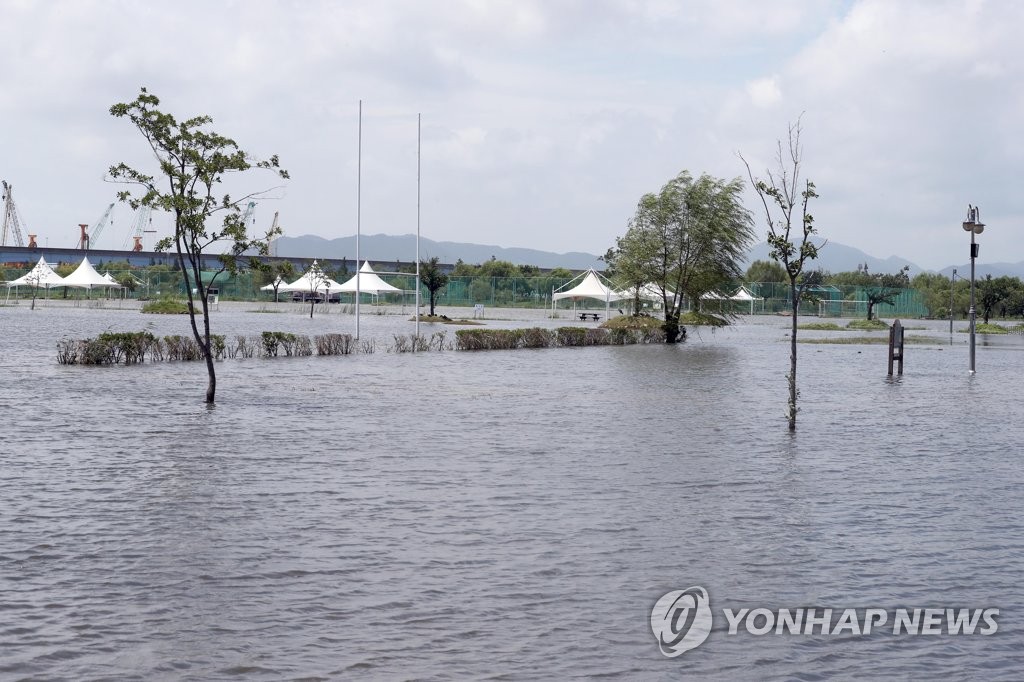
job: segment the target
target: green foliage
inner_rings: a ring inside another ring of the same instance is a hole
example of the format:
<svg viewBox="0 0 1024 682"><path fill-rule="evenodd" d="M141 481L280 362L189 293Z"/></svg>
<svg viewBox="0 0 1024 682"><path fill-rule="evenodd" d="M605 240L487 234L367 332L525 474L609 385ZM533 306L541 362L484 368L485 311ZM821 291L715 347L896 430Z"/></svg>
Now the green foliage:
<svg viewBox="0 0 1024 682"><path fill-rule="evenodd" d="M658 329L598 328L562 327L554 330L548 330L539 328L521 329L477 329L456 331L455 349L460 350L507 350L525 348L576 347L600 345L617 345L643 343L664 343L664 335Z"/></svg>
<svg viewBox="0 0 1024 682"><path fill-rule="evenodd" d="M777 262L770 260L755 260L748 268L745 275L745 281L750 282L783 282L787 281L787 277L785 269Z"/></svg>
<svg viewBox="0 0 1024 682"><path fill-rule="evenodd" d="M799 392L797 386L797 343L798 315L802 296L812 284L805 279L801 281L807 263L818 257L819 247L813 240L816 230L813 216L809 211L810 200L818 197L814 183L809 180L801 181L800 174L802 163L801 124L799 119L789 126L788 146L784 149L781 139L777 144L777 169L767 171L767 180L756 180L748 163L741 156L752 184L762 204L768 227L767 242L770 249L770 257L781 265L785 271L790 284L791 318L791 335L790 370L787 376L789 393L786 413L789 430L795 430L798 410L797 403Z"/></svg>
<svg viewBox="0 0 1024 682"><path fill-rule="evenodd" d="M877 319L868 319L864 320L852 320L847 324L846 328L852 330L858 330L862 331L869 330L884 330L889 328L889 324Z"/></svg>
<svg viewBox="0 0 1024 682"><path fill-rule="evenodd" d="M829 322L815 322L813 323L807 323L799 325L797 329L806 330L829 331L840 331L846 328L844 328L835 323Z"/></svg>
<svg viewBox="0 0 1024 682"><path fill-rule="evenodd" d="M982 322L975 325L975 332L981 334L1006 334L1011 333L1009 329L1000 325ZM961 330L962 331L969 331L969 329Z"/></svg>
<svg viewBox="0 0 1024 682"><path fill-rule="evenodd" d="M873 320L873 306L879 303L885 303L892 304L896 296L900 294L903 288L909 287L909 278L907 274L910 266L906 266L897 273L893 274L876 274L870 276L871 286L865 287L865 294L867 302L867 320ZM863 270L863 274L867 275L866 265Z"/></svg>
<svg viewBox="0 0 1024 682"><path fill-rule="evenodd" d="M208 373L206 403L214 402L216 385L207 291L216 282L204 282L200 273L202 252L216 242L229 246L220 256L222 272L236 273L244 253L254 251L265 256L268 252L268 241L281 232L279 228L273 228L262 238L254 238L248 234L241 210L256 194L234 199L227 193L219 195L218 190L226 176L256 168L266 169L285 180L289 173L279 167L277 156L255 163L233 140L208 129L213 120L208 116L196 116L179 122L173 115L159 110L160 100L143 88L133 102L113 104L109 113L116 118L127 118L143 136L157 163L159 176L151 175L121 163L110 167L109 174L112 179L135 188L118 192L118 199L130 204L134 210L145 205L174 215L174 235L161 241L156 250L175 248L181 270L189 274L196 287L201 308L203 331L199 330L196 319L196 307L191 288L185 287L190 304L188 311L195 341L202 346ZM219 228L209 223L216 215L223 217Z"/></svg>
<svg viewBox="0 0 1024 682"><path fill-rule="evenodd" d="M141 313L162 314L187 314L191 311L189 303L182 301L167 298L146 302L141 309Z"/></svg>
<svg viewBox="0 0 1024 682"><path fill-rule="evenodd" d="M689 311L680 316L680 322L684 324L695 326L708 326L718 328L728 326L728 320L722 317L698 311Z"/></svg>
<svg viewBox="0 0 1024 682"><path fill-rule="evenodd" d="M420 266L420 280L424 287L426 287L429 293L429 315L434 317L436 300L439 293L448 283L449 279L448 275L442 272L439 266L439 258L435 256L426 261L421 261Z"/></svg>
<svg viewBox="0 0 1024 682"><path fill-rule="evenodd" d="M685 298L697 301L702 294L727 285L743 275L740 266L753 239L752 216L741 204L743 182L738 178L728 182L704 174L695 180L688 172L684 171L664 186L658 194L647 194L642 197L625 235L618 239L614 250L604 256L623 287L637 290L650 283L662 292L665 311L666 342L675 342L679 334L678 322Z"/></svg>
<svg viewBox="0 0 1024 682"><path fill-rule="evenodd" d="M555 334L558 345L563 346L580 346L585 345L586 335L587 328L577 327L560 327L555 330Z"/></svg>

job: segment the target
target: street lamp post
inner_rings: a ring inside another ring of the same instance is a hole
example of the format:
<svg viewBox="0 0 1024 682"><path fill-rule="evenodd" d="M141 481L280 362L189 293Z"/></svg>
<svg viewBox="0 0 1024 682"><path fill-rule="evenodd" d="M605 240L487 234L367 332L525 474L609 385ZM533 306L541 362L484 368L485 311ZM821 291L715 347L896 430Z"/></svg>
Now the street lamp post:
<svg viewBox="0 0 1024 682"><path fill-rule="evenodd" d="M975 260L978 254L979 246L975 241L975 235L983 232L985 225L979 221L980 213L979 208L969 205L967 219L962 224L963 229L971 233L971 241L970 264L971 269L970 278L969 337L969 370L970 374L975 374L975 336L976 320L975 297Z"/></svg>

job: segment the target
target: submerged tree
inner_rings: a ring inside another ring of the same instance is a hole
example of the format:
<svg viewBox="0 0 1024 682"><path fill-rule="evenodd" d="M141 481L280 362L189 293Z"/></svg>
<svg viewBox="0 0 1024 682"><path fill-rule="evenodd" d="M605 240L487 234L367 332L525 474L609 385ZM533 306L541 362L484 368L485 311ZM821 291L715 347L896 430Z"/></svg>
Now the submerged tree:
<svg viewBox="0 0 1024 682"><path fill-rule="evenodd" d="M744 186L739 177L728 182L703 174L696 181L686 170L665 185L659 193L642 196L625 236L618 239L615 250L605 256L620 280L636 290L651 285L660 293L665 313L664 329L667 343L674 343L686 335L680 323L684 301L699 301L702 295L742 277L741 264L753 239L752 217L739 201Z"/></svg>
<svg viewBox="0 0 1024 682"><path fill-rule="evenodd" d="M787 418L790 431L796 429L798 391L797 386L797 334L799 309L802 296L815 279L802 277L806 263L818 257L819 247L811 238L816 232L813 218L808 209L809 201L817 196L814 183L809 180L801 180L802 152L800 141L801 127L799 120L789 127L787 148L779 141L777 145L777 170L767 170L767 180L755 179L749 164L741 155L749 177L763 205L768 227L767 239L771 257L784 268L789 283L791 304L790 371L787 376L789 391Z"/></svg>
<svg viewBox="0 0 1024 682"><path fill-rule="evenodd" d="M432 318L435 313L435 306L437 297L439 293L448 283L449 279L448 275L442 272L439 266L439 258L435 256L426 261L421 261L420 268L420 282L427 288L429 295L429 314Z"/></svg>
<svg viewBox="0 0 1024 682"><path fill-rule="evenodd" d="M158 109L160 100L143 88L133 102L114 104L109 111L115 118L128 118L143 136L159 165L159 175L149 175L122 163L108 169L113 180L137 187L137 195L128 190L117 193L119 200L129 203L135 209L146 205L174 215L174 235L160 242L156 250L175 248L179 267L196 288L186 286L190 321L194 337L204 353L208 374L207 403L215 402L216 380L210 324L208 291L216 282L216 273L208 283L202 280L203 251L218 242L227 244L227 251L218 255L221 267L217 274L237 271L244 253L257 252L266 256L269 241L281 231L274 228L258 239L248 234L241 209L256 193L235 199L226 194L217 195L218 187L227 175L255 168L267 169L286 180L289 174L278 166L278 158L255 162L232 140L208 129L213 120L208 116L197 116L180 122L173 116ZM198 327L196 297L201 311L202 329ZM215 217L222 217L218 227L207 224Z"/></svg>

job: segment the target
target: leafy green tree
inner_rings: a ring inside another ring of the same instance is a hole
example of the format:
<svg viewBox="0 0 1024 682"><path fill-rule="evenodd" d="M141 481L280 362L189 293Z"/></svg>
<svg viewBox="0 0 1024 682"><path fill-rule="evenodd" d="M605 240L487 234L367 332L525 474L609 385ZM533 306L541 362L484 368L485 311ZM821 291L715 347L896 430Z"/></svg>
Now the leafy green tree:
<svg viewBox="0 0 1024 682"><path fill-rule="evenodd" d="M982 315L984 324L988 324L993 311L1011 296L1014 289L1013 278L1002 276L994 278L989 274L977 283L977 299Z"/></svg>
<svg viewBox="0 0 1024 682"><path fill-rule="evenodd" d="M279 290L281 285L294 280L296 276L294 264L289 260L278 260L272 263L260 262L258 269L261 274L265 284L269 284L272 288L275 302L279 302Z"/></svg>
<svg viewBox="0 0 1024 682"><path fill-rule="evenodd" d="M897 274L876 274L871 277L872 285L865 288L865 294L867 302L867 320L872 320L874 306L880 303L892 305L903 289L908 288L910 283L908 274L909 266L905 266Z"/></svg>
<svg viewBox="0 0 1024 682"><path fill-rule="evenodd" d="M616 252L612 262L620 277L630 285L653 284L661 293L665 314L664 329L667 343L675 343L686 334L680 323L684 300L699 301L701 295L742 276L741 264L753 239L752 218L740 201L744 183L738 178L728 182L703 174L695 181L689 172L684 171L665 185L658 194L642 196L625 236L617 240Z"/></svg>
<svg viewBox="0 0 1024 682"><path fill-rule="evenodd" d="M266 256L269 240L281 232L272 228L262 239L249 236L241 208L260 193L251 194L237 199L225 194L218 196L217 190L227 175L246 171L254 167L271 171L286 180L289 173L279 167L278 158L255 162L231 139L208 129L213 120L208 116L199 116L179 121L172 115L159 110L160 100L143 87L135 101L115 104L109 110L115 118L127 118L143 136L158 164L158 176L146 174L123 163L110 167L109 174L114 181L136 186L138 195L127 189L118 193L119 200L129 203L134 210L146 205L174 215L174 235L159 242L157 250L175 249L178 264L182 271L189 273L197 292L194 296L190 287L186 287L190 321L194 337L203 352L208 374L206 403L214 403L216 391L213 339L210 330L208 290L215 286L216 276L206 283L201 276L202 252L215 243L227 243L229 249L220 255L221 272L236 273L240 266L238 261L244 253L254 251ZM198 327L195 296L200 300L202 330ZM217 216L223 217L219 227L213 227L208 223Z"/></svg>
<svg viewBox="0 0 1024 682"><path fill-rule="evenodd" d="M797 336L800 301L809 283L800 279L808 261L818 258L819 246L811 239L817 231L809 207L810 200L817 197L814 183L809 180L801 181L800 173L802 168L801 125L799 120L789 126L787 146L784 150L781 139L777 144L776 171L768 170L766 180L756 180L747 161L741 156L750 179L763 205L768 227L767 239L771 257L785 269L790 288L791 313L790 354L790 371L787 377L789 392L787 415L789 430L796 430L798 389L797 384Z"/></svg>
<svg viewBox="0 0 1024 682"><path fill-rule="evenodd" d="M910 283L911 288L919 292L930 317L937 318L949 318L952 312L957 310L955 303L955 291L954 284L949 277L937 273L921 272L914 276ZM951 293L954 293L954 308L950 311Z"/></svg>
<svg viewBox="0 0 1024 682"><path fill-rule="evenodd" d="M772 260L756 260L748 268L745 275L745 281L750 282L763 282L768 283L785 282L787 278L785 269L778 263Z"/></svg>
<svg viewBox="0 0 1024 682"><path fill-rule="evenodd" d="M435 314L435 306L437 297L439 293L448 283L449 279L448 275L442 272L439 266L439 258L435 256L426 261L421 261L420 268L420 281L427 289L429 293L429 314L432 318Z"/></svg>
<svg viewBox="0 0 1024 682"><path fill-rule="evenodd" d="M873 275L869 273L866 265L858 267L857 271L848 271L836 273L829 273L826 280L828 284L836 286L867 287L876 286L876 281Z"/></svg>

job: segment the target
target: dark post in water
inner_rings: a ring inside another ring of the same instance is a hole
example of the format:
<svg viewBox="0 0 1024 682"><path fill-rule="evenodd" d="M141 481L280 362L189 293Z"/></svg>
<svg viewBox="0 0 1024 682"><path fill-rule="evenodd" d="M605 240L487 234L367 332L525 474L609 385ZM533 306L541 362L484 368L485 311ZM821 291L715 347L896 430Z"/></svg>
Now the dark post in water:
<svg viewBox="0 0 1024 682"><path fill-rule="evenodd" d="M897 369L898 375L902 375L903 371L904 343L904 331L902 326L900 320L896 319L890 328L889 343L888 375L892 377L893 373L894 360L898 362Z"/></svg>

